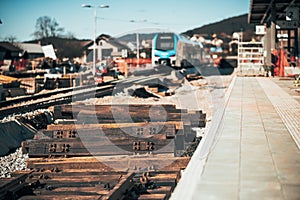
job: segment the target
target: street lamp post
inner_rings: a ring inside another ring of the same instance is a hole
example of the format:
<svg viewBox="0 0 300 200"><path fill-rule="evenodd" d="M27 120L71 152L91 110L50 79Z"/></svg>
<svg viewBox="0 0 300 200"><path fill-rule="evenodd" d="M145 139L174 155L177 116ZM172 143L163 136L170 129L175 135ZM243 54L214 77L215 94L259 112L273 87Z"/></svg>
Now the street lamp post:
<svg viewBox="0 0 300 200"><path fill-rule="evenodd" d="M109 8L109 5L92 6L92 5L87 4L83 4L82 7L87 8L94 8L94 32L93 49L93 67L92 71L93 75L95 75L96 67L96 36L97 28L96 30L97 24L97 8Z"/></svg>
<svg viewBox="0 0 300 200"><path fill-rule="evenodd" d="M139 67L139 35L137 31L136 36L137 50L137 67Z"/></svg>
<svg viewBox="0 0 300 200"><path fill-rule="evenodd" d="M136 52L137 56L136 54L137 63L137 67L139 67L139 61L140 57L139 52L139 34L137 29L136 36ZM130 20L130 22L134 23L143 22L147 22L147 20L143 19L145 20L138 21L134 20Z"/></svg>

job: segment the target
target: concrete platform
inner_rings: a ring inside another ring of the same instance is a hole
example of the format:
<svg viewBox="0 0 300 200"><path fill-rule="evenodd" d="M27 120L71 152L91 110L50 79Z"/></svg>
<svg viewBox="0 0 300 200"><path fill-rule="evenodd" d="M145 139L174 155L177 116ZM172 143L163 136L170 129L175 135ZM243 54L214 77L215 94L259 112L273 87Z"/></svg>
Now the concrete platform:
<svg viewBox="0 0 300 200"><path fill-rule="evenodd" d="M273 78L257 77L235 77L233 82L225 97L224 102L220 105L218 110L213 117L213 120L205 136L198 147L187 168L183 173L182 177L171 198L180 200L183 199L256 199L300 199L300 103L276 83Z"/></svg>

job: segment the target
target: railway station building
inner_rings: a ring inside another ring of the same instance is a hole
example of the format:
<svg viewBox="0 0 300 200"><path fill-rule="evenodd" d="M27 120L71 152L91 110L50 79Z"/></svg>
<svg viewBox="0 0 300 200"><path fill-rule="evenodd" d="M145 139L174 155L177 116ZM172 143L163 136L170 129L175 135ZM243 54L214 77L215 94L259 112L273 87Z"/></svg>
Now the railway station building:
<svg viewBox="0 0 300 200"><path fill-rule="evenodd" d="M300 46L299 40L300 36L300 19L299 15L300 5L300 0L250 0L250 8L248 18L248 22L252 24L256 24L256 27L262 27L262 31L258 34L264 34L264 41L265 65L271 65L271 55L272 51L282 49L286 53L287 57L290 62L290 66L300 66L300 50L299 52Z"/></svg>

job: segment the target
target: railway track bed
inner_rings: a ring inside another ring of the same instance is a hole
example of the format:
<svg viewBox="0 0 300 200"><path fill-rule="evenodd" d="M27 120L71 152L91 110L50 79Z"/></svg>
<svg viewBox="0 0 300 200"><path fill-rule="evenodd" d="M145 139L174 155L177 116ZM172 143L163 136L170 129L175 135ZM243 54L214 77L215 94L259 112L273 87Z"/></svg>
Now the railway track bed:
<svg viewBox="0 0 300 200"><path fill-rule="evenodd" d="M195 142L196 134L190 127L205 127L205 114L200 111L189 112L183 109L178 109L173 105L133 105L129 106L130 116L135 116L137 120L130 123L125 118L117 122L113 119L112 110L123 111L125 105L98 105L93 111L97 119L95 123L88 124L77 121L82 112L86 114L85 119L89 116L91 111L89 106L79 104L72 107L68 105L60 105L54 107L56 119L72 118L75 124L68 124L50 125L32 140L22 142L22 152L28 154L27 166L31 171L21 173L26 174L25 181L22 181L22 185L12 180L11 186L7 190L8 192L18 187L17 191L2 193L3 198L10 196L21 199L53 199L57 198L76 199L168 199L180 178L180 171L186 167L190 157L182 156L188 147ZM150 121L149 114L150 108L158 117ZM155 110L156 107L164 110L166 118L159 118L161 110ZM103 134L98 134L101 128ZM185 117L183 121L181 115Z"/></svg>
<svg viewBox="0 0 300 200"><path fill-rule="evenodd" d="M71 99L62 102L46 103L44 107L53 106L53 118L60 124L51 124L37 134L33 139L27 140L22 143L22 152L28 155L26 162L28 170L15 172L10 179L0 180L0 199L136 199L169 199L181 176L181 172L187 165L194 151L201 139L194 128L203 129L206 124L206 114L199 110L191 110L178 108L173 104L129 104L119 103L108 105L91 105L83 102L74 104L67 104ZM136 77L132 80L125 80L121 85L105 85L95 94L104 95L110 95L113 90L125 88L136 82L142 83L146 79ZM84 99L94 97L86 90L86 96L81 92L77 94L78 99ZM154 83L150 79L156 80L157 76L146 80L147 84ZM20 109L26 109L20 105ZM8 112L16 112L12 110Z"/></svg>
<svg viewBox="0 0 300 200"><path fill-rule="evenodd" d="M0 185L0 198L3 199L54 199L154 199L168 199L174 189L180 178L180 173L176 171L145 172L141 173L129 172L123 172L113 171L105 172L97 170L91 171L87 171L85 168L80 170L72 170L56 171L44 170L24 172L21 174L16 173L14 178L11 179Z"/></svg>

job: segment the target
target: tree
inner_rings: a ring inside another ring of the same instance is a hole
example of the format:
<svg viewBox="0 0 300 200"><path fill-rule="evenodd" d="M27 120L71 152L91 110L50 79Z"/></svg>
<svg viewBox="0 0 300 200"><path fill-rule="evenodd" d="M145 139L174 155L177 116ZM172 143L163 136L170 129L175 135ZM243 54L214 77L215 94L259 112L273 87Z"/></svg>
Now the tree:
<svg viewBox="0 0 300 200"><path fill-rule="evenodd" d="M55 37L60 36L60 35L64 30L64 28L59 27L59 25L54 18L52 20L51 18L47 16L42 16L44 17L39 17L36 22L35 28L35 32L33 34L36 39L46 38L51 37Z"/></svg>
<svg viewBox="0 0 300 200"><path fill-rule="evenodd" d="M13 35L10 35L6 37L5 36L4 41L6 41L12 43L18 42L17 41L17 37Z"/></svg>
<svg viewBox="0 0 300 200"><path fill-rule="evenodd" d="M74 33L70 32L67 32L66 36L65 34L65 38L70 39L75 39L76 38Z"/></svg>

